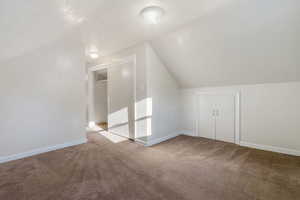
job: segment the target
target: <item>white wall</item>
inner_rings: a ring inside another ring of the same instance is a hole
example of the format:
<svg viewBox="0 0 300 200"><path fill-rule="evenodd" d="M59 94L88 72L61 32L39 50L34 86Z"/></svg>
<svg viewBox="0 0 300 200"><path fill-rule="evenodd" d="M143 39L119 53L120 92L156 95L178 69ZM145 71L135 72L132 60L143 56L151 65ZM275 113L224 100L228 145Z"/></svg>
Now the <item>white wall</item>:
<svg viewBox="0 0 300 200"><path fill-rule="evenodd" d="M135 133L134 128L135 124L134 111L135 110L134 87L135 62L136 61L132 60L128 63L120 64L116 66L109 67L107 71L108 75L108 84L107 82L108 87L109 103L108 114L109 112L108 119L108 130L113 133L126 137L133 139L135 138Z"/></svg>
<svg viewBox="0 0 300 200"><path fill-rule="evenodd" d="M257 85L244 85L220 87L210 87L195 89L190 89L182 90L181 95L182 105L181 109L182 115L181 122L182 122L181 126L185 129L195 132L195 108L194 93L198 91L240 91L241 97L241 103L240 107L241 111L241 120L240 124L241 128L241 141L245 143L256 144L262 146L269 146L283 148L293 150L300 151L300 125L299 121L300 117L300 82L291 82L289 83L259 84Z"/></svg>
<svg viewBox="0 0 300 200"><path fill-rule="evenodd" d="M1 94L0 107L0 158L6 156L29 151L36 149L79 140L85 138L85 104L84 76L85 72L84 67L84 49L78 39L70 36L26 54L15 58L0 64L0 90Z"/></svg>
<svg viewBox="0 0 300 200"><path fill-rule="evenodd" d="M153 100L152 101L151 134L148 140L154 140L159 138L163 138L169 135L174 135L178 134L179 128L178 124L179 120L179 107L180 100L179 87L173 77L169 73L164 65L153 49L149 43L146 46L147 72L147 86L148 98Z"/></svg>
<svg viewBox="0 0 300 200"><path fill-rule="evenodd" d="M107 100L107 83L102 81L96 81L95 84L95 97L94 95L95 101L94 100L95 106L94 105L95 112L95 122L98 123L103 122L107 122L107 107L108 109Z"/></svg>

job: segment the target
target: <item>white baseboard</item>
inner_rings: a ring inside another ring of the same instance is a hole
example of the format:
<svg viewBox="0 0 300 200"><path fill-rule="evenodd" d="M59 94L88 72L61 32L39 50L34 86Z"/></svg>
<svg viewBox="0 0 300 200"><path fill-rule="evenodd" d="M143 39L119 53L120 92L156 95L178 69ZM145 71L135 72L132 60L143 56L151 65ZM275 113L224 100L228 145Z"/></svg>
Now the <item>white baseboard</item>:
<svg viewBox="0 0 300 200"><path fill-rule="evenodd" d="M298 150L284 148L280 147L276 147L272 146L264 145L257 144L246 142L241 141L240 144L242 146L258 149L263 150L275 152L285 154L297 156L300 156L300 151Z"/></svg>
<svg viewBox="0 0 300 200"><path fill-rule="evenodd" d="M53 146L45 147L37 149L32 150L27 152L20 153L8 156L0 157L0 163L4 163L7 162L24 158L29 157L40 154L56 150L68 147L77 145L82 144L87 142L87 139L85 138L78 140L61 144L58 144Z"/></svg>
<svg viewBox="0 0 300 200"><path fill-rule="evenodd" d="M145 145L146 143L146 142L140 139L136 138L135 141L136 142L140 144Z"/></svg>
<svg viewBox="0 0 300 200"><path fill-rule="evenodd" d="M179 133L183 135L191 136L195 137L196 135L194 131L193 130L189 130L185 129L187 130L181 130Z"/></svg>
<svg viewBox="0 0 300 200"><path fill-rule="evenodd" d="M166 135L168 136L160 137L162 138L153 139L149 141L146 141L148 142L144 145L148 147L151 146L155 145L168 140L178 136L179 134L180 136L180 132L175 132L177 133Z"/></svg>

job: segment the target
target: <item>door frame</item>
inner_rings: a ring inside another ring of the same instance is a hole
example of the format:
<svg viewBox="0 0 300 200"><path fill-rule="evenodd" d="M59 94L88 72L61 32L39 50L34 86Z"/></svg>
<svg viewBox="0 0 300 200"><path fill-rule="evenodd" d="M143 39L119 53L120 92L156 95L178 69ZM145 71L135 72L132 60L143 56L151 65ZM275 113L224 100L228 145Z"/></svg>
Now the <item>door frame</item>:
<svg viewBox="0 0 300 200"><path fill-rule="evenodd" d="M88 127L91 128L95 126L94 116L95 116L94 111L94 82L93 78L96 71L107 69L112 67L116 67L120 65L129 63L133 62L133 76L134 82L133 80L134 103L134 120L136 116L136 63L136 56L134 53L134 55L123 57L114 61L97 65L89 67L87 70L87 119ZM134 121L134 132L132 135L134 138L130 138L130 139L134 139L135 138L136 132L136 125ZM107 100L108 112L109 110L109 97L107 94Z"/></svg>
<svg viewBox="0 0 300 200"><path fill-rule="evenodd" d="M200 137L199 130L199 118L198 113L200 109L199 104L199 97L202 95L230 95L234 97L235 101L235 125L234 129L235 131L234 135L235 140L235 144L240 145L241 136L240 131L240 114L241 116L240 109L240 92L235 92L237 91L232 92L228 91L216 91L212 92L196 92L196 95L195 102L197 114L195 116L196 136Z"/></svg>

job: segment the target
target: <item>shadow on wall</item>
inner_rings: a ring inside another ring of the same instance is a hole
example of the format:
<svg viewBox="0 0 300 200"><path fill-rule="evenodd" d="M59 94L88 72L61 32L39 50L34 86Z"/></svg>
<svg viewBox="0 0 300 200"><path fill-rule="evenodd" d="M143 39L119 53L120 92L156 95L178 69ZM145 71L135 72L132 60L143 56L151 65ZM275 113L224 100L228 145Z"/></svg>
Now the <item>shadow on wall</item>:
<svg viewBox="0 0 300 200"><path fill-rule="evenodd" d="M149 98L146 98L136 102L135 105L135 111L136 109L135 116L135 139L138 139L142 141L143 142L147 142L147 138L152 135L152 97L147 97Z"/></svg>
<svg viewBox="0 0 300 200"><path fill-rule="evenodd" d="M130 130L135 130L134 140L135 139L139 139L145 142L146 142L148 137L152 135L152 102L152 98L147 98L142 100L135 103L135 123L130 123L130 116L129 112L128 107L125 107L113 112L108 114L108 128L109 132L122 136L127 137L131 136L130 135ZM93 126L91 127L95 127L94 131L101 132L105 131L100 129L102 128L97 128L97 127L94 121L89 123ZM134 124L135 128L130 127L130 124Z"/></svg>
<svg viewBox="0 0 300 200"><path fill-rule="evenodd" d="M130 122L129 124L130 115L129 117L128 106L117 111L108 114L108 128L109 132L114 133L118 135L126 137L130 137L130 130L132 130L130 126L129 127Z"/></svg>

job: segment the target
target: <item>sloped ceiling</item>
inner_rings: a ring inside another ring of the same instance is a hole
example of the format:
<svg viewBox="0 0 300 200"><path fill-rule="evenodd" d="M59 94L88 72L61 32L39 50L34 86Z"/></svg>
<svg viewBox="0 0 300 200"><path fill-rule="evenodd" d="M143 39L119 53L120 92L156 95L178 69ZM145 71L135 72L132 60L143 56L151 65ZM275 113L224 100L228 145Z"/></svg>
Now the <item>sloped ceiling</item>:
<svg viewBox="0 0 300 200"><path fill-rule="evenodd" d="M163 61L179 82L182 87L186 88L206 86L218 86L240 84L250 84L279 82L300 81L300 2L292 0L250 0L248 1L240 1L233 4L229 4L210 14L199 18L173 32L164 35L152 41L152 45Z"/></svg>
<svg viewBox="0 0 300 200"><path fill-rule="evenodd" d="M0 0L0 61L14 58L53 42L66 34L78 34L78 40L82 41L87 50L95 48L104 56L142 41L150 41L155 50L182 87L188 87L275 82L300 80L299 62L300 43L299 39L300 27L300 2L296 0L162 0L55 0L48 1L33 0ZM139 15L140 10L148 5L158 5L166 9L166 15L160 24L154 26L145 24Z"/></svg>
<svg viewBox="0 0 300 200"><path fill-rule="evenodd" d="M53 0L44 1L38 0L28 0L24 1L16 0L0 0L0 30L1 28L0 37L0 60L11 59L26 53L42 46L50 43L60 38L67 32L77 27L75 21L81 17L86 17L93 11L94 7L100 6L103 4L103 0L89 0L89 4L87 6L85 1L75 1ZM68 13L72 12L73 18L65 13L66 9L71 9Z"/></svg>
<svg viewBox="0 0 300 200"><path fill-rule="evenodd" d="M168 32L185 23L201 16L207 12L216 8L222 6L223 2L229 2L232 0L189 0L188 2L180 0L90 0L50 0L46 1L36 0L28 0L24 1L16 0L0 0L0 25L1 29L0 42L0 61L6 59L13 58L52 42L66 34L79 33L80 38L84 43L87 49L96 48L101 54L106 55L139 42L150 39L163 33ZM139 15L140 11L148 5L158 5L162 7L166 10L167 14L159 25L154 26L145 24Z"/></svg>

